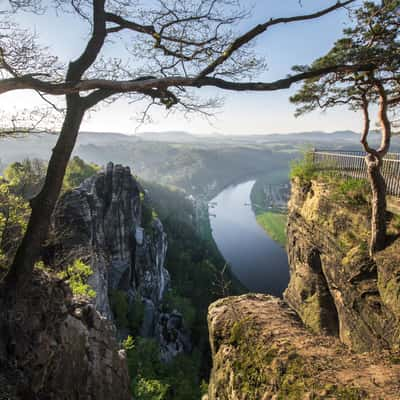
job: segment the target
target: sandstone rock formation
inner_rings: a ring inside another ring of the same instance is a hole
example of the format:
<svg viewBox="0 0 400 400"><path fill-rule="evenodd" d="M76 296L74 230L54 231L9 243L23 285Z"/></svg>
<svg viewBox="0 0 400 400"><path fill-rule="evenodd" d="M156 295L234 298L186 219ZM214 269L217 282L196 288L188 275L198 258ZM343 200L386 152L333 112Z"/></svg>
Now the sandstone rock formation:
<svg viewBox="0 0 400 400"><path fill-rule="evenodd" d="M98 313L93 306L84 301L78 302L74 299L68 286L52 274L37 270L34 274L31 284L18 296L14 332L15 359L14 374L19 374L12 384L14 393L12 398L23 400L37 399L42 400L75 400L79 399L114 400L130 400L130 382L124 352L119 349L115 337L115 329L112 323Z"/></svg>
<svg viewBox="0 0 400 400"><path fill-rule="evenodd" d="M303 326L294 312L281 300L270 296L257 294L249 294L220 300L210 305L208 318L213 360L213 367L209 388L209 400L263 400L374 399L394 400L399 398L400 388L400 365L386 352L355 354L333 337L313 334Z"/></svg>
<svg viewBox="0 0 400 400"><path fill-rule="evenodd" d="M92 267L93 274L88 281L97 294L94 303L96 309L109 320L113 319L109 298L111 293L116 290L124 292L131 304L139 298L143 305L145 314L140 334L147 337L155 337L159 340L163 357L168 359L178 352L189 350L187 334L182 326L178 334L173 335L164 327L171 326L176 316L168 314L161 315L160 310L163 296L169 284L169 274L165 267L165 260L167 248L167 238L161 222L154 216L151 221L143 221L142 211L144 191L133 177L129 168L109 163L105 170L83 182L81 186L67 193L59 199L54 218L55 246L53 251L59 264L64 265L79 257ZM120 331L120 337L126 336L129 332Z"/></svg>
<svg viewBox="0 0 400 400"><path fill-rule="evenodd" d="M289 209L287 233L288 237L288 251L291 279L284 296L288 303L298 314L305 324L315 332L339 335L341 341L356 351L368 351L372 349L392 348L396 349L400 344L400 303L398 294L400 290L400 240L393 236L393 241L384 251L377 253L373 259L368 255L369 221L369 207L367 203L350 195L342 196L334 186L322 180L305 183L298 180L293 183Z"/></svg>

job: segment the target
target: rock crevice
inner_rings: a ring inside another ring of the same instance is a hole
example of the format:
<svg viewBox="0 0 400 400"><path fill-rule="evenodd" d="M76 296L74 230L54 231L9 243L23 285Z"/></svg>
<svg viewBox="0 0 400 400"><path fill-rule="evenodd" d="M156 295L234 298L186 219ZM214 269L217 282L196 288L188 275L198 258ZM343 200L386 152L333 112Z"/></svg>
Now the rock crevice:
<svg viewBox="0 0 400 400"><path fill-rule="evenodd" d="M369 221L369 203L356 204L346 197L339 197L334 187L320 180L313 181L305 185L298 180L293 182L291 199L289 205L287 233L288 237L288 253L290 268L290 281L284 296L289 305L296 311L305 324L315 332L335 335L339 335L341 341L356 351L368 351L372 349L396 348L400 345L399 324L400 312L397 306L400 284L395 278L400 272L400 241L396 240L383 251L378 253L373 259L368 255Z"/></svg>

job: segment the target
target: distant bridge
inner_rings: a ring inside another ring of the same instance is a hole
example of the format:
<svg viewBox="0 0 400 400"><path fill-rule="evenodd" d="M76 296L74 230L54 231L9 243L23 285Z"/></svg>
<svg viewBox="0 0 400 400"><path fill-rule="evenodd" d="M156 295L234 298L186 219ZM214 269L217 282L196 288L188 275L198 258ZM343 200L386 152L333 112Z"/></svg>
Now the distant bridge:
<svg viewBox="0 0 400 400"><path fill-rule="evenodd" d="M347 176L358 179L366 179L368 178L365 160L366 153L362 151L333 151L316 149L311 152L313 162L318 168L332 171L336 171L343 176ZM387 194L393 196L400 197L400 153L389 153L383 158L382 173L385 179L387 190Z"/></svg>

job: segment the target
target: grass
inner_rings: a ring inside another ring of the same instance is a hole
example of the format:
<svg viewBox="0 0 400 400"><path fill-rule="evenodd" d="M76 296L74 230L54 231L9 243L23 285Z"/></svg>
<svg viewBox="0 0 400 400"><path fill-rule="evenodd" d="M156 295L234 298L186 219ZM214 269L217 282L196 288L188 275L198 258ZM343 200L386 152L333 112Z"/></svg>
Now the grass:
<svg viewBox="0 0 400 400"><path fill-rule="evenodd" d="M290 171L290 178L292 179L296 177L303 181L309 181L315 177L317 173L317 169L313 162L313 154L309 151L305 151L303 159L297 159L292 161Z"/></svg>
<svg viewBox="0 0 400 400"><path fill-rule="evenodd" d="M256 217L257 221L270 237L284 247L286 244L286 227L287 215L282 213L271 211L267 211L260 214Z"/></svg>

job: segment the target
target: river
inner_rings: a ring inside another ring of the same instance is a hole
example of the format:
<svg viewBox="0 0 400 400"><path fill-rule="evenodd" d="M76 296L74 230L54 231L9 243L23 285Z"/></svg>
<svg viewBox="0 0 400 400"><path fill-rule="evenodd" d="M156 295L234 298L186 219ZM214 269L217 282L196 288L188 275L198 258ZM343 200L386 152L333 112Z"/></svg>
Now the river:
<svg viewBox="0 0 400 400"><path fill-rule="evenodd" d="M228 187L217 195L212 201L209 209L212 232L215 241L221 253L229 264L234 275L252 292L266 293L281 296L287 286L289 278L287 255L284 249L269 237L257 222L250 205L250 194L255 181L251 180L237 185Z"/></svg>

